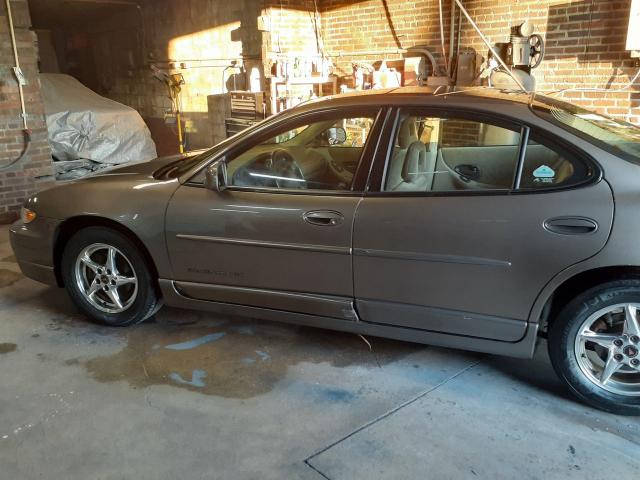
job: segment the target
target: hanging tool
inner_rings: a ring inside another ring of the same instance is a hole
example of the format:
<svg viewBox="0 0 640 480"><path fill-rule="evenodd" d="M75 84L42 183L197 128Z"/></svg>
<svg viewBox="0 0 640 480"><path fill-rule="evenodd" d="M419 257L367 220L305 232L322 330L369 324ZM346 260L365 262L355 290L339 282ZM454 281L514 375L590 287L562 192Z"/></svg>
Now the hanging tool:
<svg viewBox="0 0 640 480"><path fill-rule="evenodd" d="M185 153L185 145L182 124L182 118L181 95L182 86L186 84L184 77L181 73L175 73L171 74L152 65L150 67L153 73L154 78L166 84L168 88L169 96L172 103L172 113L175 117L178 131L179 151L181 153Z"/></svg>
<svg viewBox="0 0 640 480"><path fill-rule="evenodd" d="M182 124L182 118L181 93L182 85L185 85L185 81L183 75L180 73L175 73L170 75L170 81L168 85L173 106L176 117L178 132L179 150L180 154L185 153L185 145Z"/></svg>
<svg viewBox="0 0 640 480"><path fill-rule="evenodd" d="M20 62L15 35L15 30L11 8L10 0L6 0L6 8L9 26L9 31L11 39L15 65L12 69L17 80L21 109L21 116L23 125L24 147L22 151L18 157L10 161L8 164L0 166L0 170L5 170L12 167L26 157L31 143L31 131L28 126L23 86L28 85L20 66Z"/></svg>

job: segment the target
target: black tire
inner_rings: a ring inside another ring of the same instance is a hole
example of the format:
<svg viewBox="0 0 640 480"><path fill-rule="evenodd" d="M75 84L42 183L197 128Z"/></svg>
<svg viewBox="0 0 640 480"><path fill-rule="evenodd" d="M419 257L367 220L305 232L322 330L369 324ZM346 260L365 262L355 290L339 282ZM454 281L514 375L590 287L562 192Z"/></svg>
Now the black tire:
<svg viewBox="0 0 640 480"><path fill-rule="evenodd" d="M568 303L551 324L548 334L548 350L552 364L557 374L568 386L571 391L584 402L601 410L620 415L640 415L640 396L622 395L611 392L592 382L583 372L578 364L575 342L576 337L581 326L591 315L606 307L624 303L640 303L640 280L634 279L628 279L606 283L590 289L581 294Z"/></svg>
<svg viewBox="0 0 640 480"><path fill-rule="evenodd" d="M124 235L117 231L104 227L87 227L74 234L65 247L61 264L61 273L64 284L71 298L80 311L93 321L111 326L125 327L141 323L155 314L162 305L156 281L147 262L137 246ZM115 247L125 256L132 268L137 278L137 292L135 298L127 309L118 313L111 313L103 311L97 308L88 301L75 280L75 267L77 258L84 249L93 244L104 244Z"/></svg>

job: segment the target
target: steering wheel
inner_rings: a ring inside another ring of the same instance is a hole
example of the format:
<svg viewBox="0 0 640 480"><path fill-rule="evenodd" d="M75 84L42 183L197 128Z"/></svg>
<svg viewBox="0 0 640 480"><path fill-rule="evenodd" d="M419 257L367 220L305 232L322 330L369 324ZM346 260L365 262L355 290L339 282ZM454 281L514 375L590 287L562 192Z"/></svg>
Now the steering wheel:
<svg viewBox="0 0 640 480"><path fill-rule="evenodd" d="M307 183L303 173L293 156L287 151L283 149L279 149L274 151L271 155L271 164L270 168L276 177L275 181L277 188L298 189L307 189Z"/></svg>
<svg viewBox="0 0 640 480"><path fill-rule="evenodd" d="M339 179L348 186L350 186L352 182L353 178L353 174L333 159L330 159L328 162L329 169L334 176Z"/></svg>

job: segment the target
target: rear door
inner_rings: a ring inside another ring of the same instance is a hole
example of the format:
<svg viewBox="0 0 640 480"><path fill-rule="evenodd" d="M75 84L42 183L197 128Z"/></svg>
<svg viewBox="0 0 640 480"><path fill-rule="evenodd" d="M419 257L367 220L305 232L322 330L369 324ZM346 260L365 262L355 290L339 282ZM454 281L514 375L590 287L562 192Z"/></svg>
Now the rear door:
<svg viewBox="0 0 640 480"><path fill-rule="evenodd" d="M352 270L352 227L355 214L377 142L374 126L380 110L376 108L356 111L340 109L321 112L290 120L255 138L249 139L226 156L229 186L220 193L203 187L204 174L199 174L177 190L169 205L166 222L167 242L176 288L185 295L197 299L246 305L354 320ZM335 139L336 129L347 137Z"/></svg>
<svg viewBox="0 0 640 480"><path fill-rule="evenodd" d="M377 165L379 191L368 194L358 208L354 229L354 282L357 311L364 321L438 332L507 341L517 341L524 335L529 312L537 295L552 277L565 268L597 253L607 241L613 218L613 194L605 181L599 181L599 172L593 163L573 149L529 132L528 128L512 123L458 113L442 113L426 110L400 111L386 165ZM398 138L403 132L413 132L409 138ZM396 179L393 172L405 172Z"/></svg>

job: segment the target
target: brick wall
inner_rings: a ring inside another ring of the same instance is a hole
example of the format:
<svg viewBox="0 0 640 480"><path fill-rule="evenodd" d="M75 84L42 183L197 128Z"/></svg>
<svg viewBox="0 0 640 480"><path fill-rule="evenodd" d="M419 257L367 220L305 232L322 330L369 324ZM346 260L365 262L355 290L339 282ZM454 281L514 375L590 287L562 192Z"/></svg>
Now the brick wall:
<svg viewBox="0 0 640 480"><path fill-rule="evenodd" d="M513 23L524 17L530 18L538 27L538 32L544 36L547 44L546 57L541 66L534 71L537 80L538 90L545 91L572 88L609 88L613 90L627 85L638 70L636 62L625 49L630 4L629 0L588 0L570 1L552 0L520 1L513 7L489 1L476 0L468 3L470 14L479 21L479 26L492 38L505 41L499 37L505 33L501 28ZM616 117L620 117L640 124L639 81L627 92L612 93L592 92L566 92L563 97L571 101ZM467 29L462 36L462 44L483 51L476 35Z"/></svg>
<svg viewBox="0 0 640 480"><path fill-rule="evenodd" d="M492 42L508 42L509 28L527 18L536 24L536 33L542 34L547 43L547 56L542 65L534 71L539 91L548 91L579 87L604 87L615 89L626 85L638 69L635 62L624 49L630 4L629 0L465 0L464 5L482 30ZM400 59L397 50L425 44L443 65L437 0L427 0L407 2L403 0L367 1L321 0L323 34L327 53L336 59L339 75L351 75L351 60ZM592 92L568 92L563 95L566 99L617 117L640 123L640 81L627 92L610 93ZM485 56L487 49L469 23L463 18L460 47L462 51L472 49ZM447 53L449 28L450 0L445 0L444 19ZM387 52L383 54L363 55L366 51Z"/></svg>
<svg viewBox="0 0 640 480"><path fill-rule="evenodd" d="M333 60L345 84L351 84L351 61L400 60L401 50L417 46L426 46L443 66L437 0L240 0L226 4L217 0L192 0L185 2L170 0L141 0L141 10L123 6L119 15L81 26L67 36L67 44L92 49L84 58L94 63L95 74L81 79L101 94L138 109L151 128L160 154L174 153L177 148L175 126L165 126L164 114L172 107L165 86L151 76L149 63L184 75L186 83L182 97L190 148L206 147L213 142L212 112L208 112L207 96L232 89L231 70L223 71L230 62L241 58L259 68L268 78L273 62L280 57L313 56L322 51ZM510 26L528 17L547 40L547 56L541 67L534 71L541 91L577 87L623 86L637 70L624 48L629 6L629 0L464 0L469 12L493 42L507 41ZM617 93L567 92L565 97L589 107L640 123L637 89ZM463 18L460 49L485 55L487 50L467 21ZM451 0L442 0L447 54ZM222 126L225 112L220 108L216 125ZM24 7L26 0L15 0L16 5Z"/></svg>
<svg viewBox="0 0 640 480"><path fill-rule="evenodd" d="M394 60L402 58L399 50L421 45L427 46L437 57L440 51L440 35L438 19L438 0L415 1L393 0L350 1L346 0L321 0L319 4L321 8L324 44L327 54L335 59L339 75L351 76L351 63L355 60L374 62L383 58ZM447 28L445 34L448 36L449 10L445 9L443 14ZM445 0L445 4L451 3Z"/></svg>
<svg viewBox="0 0 640 480"><path fill-rule="evenodd" d="M278 55L297 56L315 56L319 54L319 48L316 30L321 34L322 22L320 12L316 15L313 0L268 0L264 2L262 15L267 19L266 27L270 33L269 37L268 54L274 60Z"/></svg>
<svg viewBox="0 0 640 480"><path fill-rule="evenodd" d="M24 89L25 94L28 124L32 131L32 140L29 150L22 160L9 169L3 168L20 155L24 147L20 106L17 83L12 71L14 60L11 44L5 3L0 4L0 221L6 221L14 217L26 197L52 184L52 166L43 107L37 71L37 48L35 44L35 34L29 30L31 24L26 0L13 0L11 3L22 70L29 84Z"/></svg>
<svg viewBox="0 0 640 480"><path fill-rule="evenodd" d="M452 119L445 121L441 123L441 134L440 145L444 147L459 147L478 146L480 141L480 123L472 121Z"/></svg>

